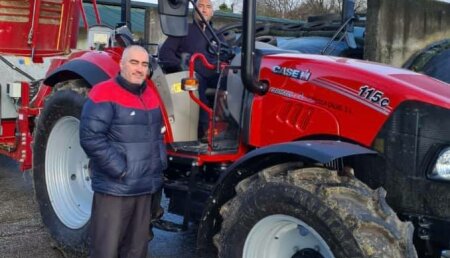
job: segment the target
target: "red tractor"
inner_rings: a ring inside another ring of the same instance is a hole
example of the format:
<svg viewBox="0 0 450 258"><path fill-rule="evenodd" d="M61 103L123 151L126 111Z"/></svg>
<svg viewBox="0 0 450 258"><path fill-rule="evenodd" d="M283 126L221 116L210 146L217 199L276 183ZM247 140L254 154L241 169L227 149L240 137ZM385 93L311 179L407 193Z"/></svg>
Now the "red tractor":
<svg viewBox="0 0 450 258"><path fill-rule="evenodd" d="M240 49L218 43L210 49L227 62L205 65L221 74L212 109L196 98L193 65L195 60L203 60L202 55L194 54L190 60L190 71L164 75L156 59L152 59L153 73L147 84L156 88L163 105L169 166L165 173L164 195L169 200L168 211L183 216L182 229L186 229L192 220L198 223L198 249L215 252L219 257L417 257L415 247L421 257L444 257L450 247L450 164L450 119L450 89L448 84L413 72L378 64L339 57L299 54L254 41L256 0L245 0ZM97 83L117 75L123 47L134 42L126 26L114 29L101 26L91 27L89 39L97 49L74 52L62 58L54 59L44 81L40 84L14 83L4 87L8 101L14 101L17 117L1 118L1 152L18 160L22 169L32 168L35 190L43 221L54 238L64 247L82 252L86 250L92 195L87 157L79 145L78 130L80 113L87 94ZM28 19L0 19L0 35L6 31L9 39L21 38L27 51L14 51L2 45L2 52L34 56L35 60L46 55L66 53L76 35L77 19L60 19L64 17L77 17L77 1L61 0L56 4L52 1L36 0L30 2ZM185 35L189 1L159 0L159 10L163 32L173 35ZM209 139L206 143L197 140L198 108L204 108L210 115ZM351 37L351 17L344 16L346 20L343 37ZM11 9L28 9L11 0L6 2ZM23 31L13 33L12 28L23 24ZM50 42L56 45L47 47L55 52L41 50ZM154 224L169 228L169 223L160 221ZM129 1L123 1L123 10L129 10ZM30 98L33 87L37 87L37 94ZM351 10L354 1L344 1ZM51 18L60 21L44 23Z"/></svg>

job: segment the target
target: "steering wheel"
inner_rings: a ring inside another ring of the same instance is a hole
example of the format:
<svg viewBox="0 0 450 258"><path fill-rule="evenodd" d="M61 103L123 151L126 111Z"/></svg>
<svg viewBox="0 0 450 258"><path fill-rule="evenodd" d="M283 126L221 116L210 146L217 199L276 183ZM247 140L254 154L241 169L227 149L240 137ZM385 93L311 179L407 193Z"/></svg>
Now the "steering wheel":
<svg viewBox="0 0 450 258"><path fill-rule="evenodd" d="M240 46L241 44L242 24L240 23L232 23L234 24L227 25L221 28L217 31L217 36L222 37L229 46Z"/></svg>
<svg viewBox="0 0 450 258"><path fill-rule="evenodd" d="M236 52L236 48L241 47L243 38L242 35L242 29L243 27L241 23L232 23L234 24L227 25L219 29L216 33L223 41L220 45L220 51L219 56L222 61L226 61L230 60L234 57ZM275 37L270 35L270 26L263 24L257 24L255 30L255 40L258 41L267 43L276 46L277 42ZM215 54L217 53L218 47L217 45L210 45L208 48L208 52Z"/></svg>
<svg viewBox="0 0 450 258"><path fill-rule="evenodd" d="M227 25L221 28L217 32L217 34L224 39L227 44L231 47L240 47L242 44L242 31L243 27L241 23L232 23L234 24ZM254 40L263 39L260 41L267 42L275 42L274 37L269 35L270 30L270 26L263 24L256 24L255 29L255 35L256 39ZM270 36L273 40L267 40Z"/></svg>

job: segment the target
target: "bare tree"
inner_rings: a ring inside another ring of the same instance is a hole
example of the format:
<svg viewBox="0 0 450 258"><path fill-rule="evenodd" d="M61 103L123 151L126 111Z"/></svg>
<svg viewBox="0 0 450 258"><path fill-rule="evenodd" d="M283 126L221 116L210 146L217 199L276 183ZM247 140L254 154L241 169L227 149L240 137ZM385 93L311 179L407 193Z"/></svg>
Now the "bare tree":
<svg viewBox="0 0 450 258"><path fill-rule="evenodd" d="M257 3L257 11L258 15L274 17L281 18L293 18L291 17L290 17L290 13L300 7L302 3L302 0L258 0Z"/></svg>
<svg viewBox="0 0 450 258"><path fill-rule="evenodd" d="M309 16L321 15L334 13L335 14L340 14L342 9L342 5L344 0L258 0L257 9L258 15L268 16L272 17L294 19L305 19ZM367 8L367 0L355 0L355 8L357 12L365 12Z"/></svg>
<svg viewBox="0 0 450 258"><path fill-rule="evenodd" d="M232 10L232 12L242 13L242 0L227 0L230 2L230 6Z"/></svg>
<svg viewBox="0 0 450 258"><path fill-rule="evenodd" d="M367 10L367 0L356 0L355 3L355 11L358 13L365 13ZM331 0L329 1L334 2L330 4L333 6L335 12L340 12L342 8L343 2L345 0Z"/></svg>
<svg viewBox="0 0 450 258"><path fill-rule="evenodd" d="M225 5L231 10L226 10L229 11L230 11L234 13L242 13L242 0L222 0L218 1L213 1L215 11L216 10L222 10L220 9L225 7Z"/></svg>
<svg viewBox="0 0 450 258"><path fill-rule="evenodd" d="M288 13L297 8L301 5L301 0L264 0L265 5L271 10L272 10L278 14L280 18L287 18Z"/></svg>

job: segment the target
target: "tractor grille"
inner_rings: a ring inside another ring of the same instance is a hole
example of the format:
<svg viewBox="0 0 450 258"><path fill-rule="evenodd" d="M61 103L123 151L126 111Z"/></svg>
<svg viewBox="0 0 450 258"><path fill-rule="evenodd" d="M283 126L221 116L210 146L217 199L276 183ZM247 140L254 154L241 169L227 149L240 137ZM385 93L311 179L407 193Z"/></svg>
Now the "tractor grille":
<svg viewBox="0 0 450 258"><path fill-rule="evenodd" d="M46 1L42 1L41 12L39 22L43 24L59 24L64 5L62 4L62 0L48 0Z"/></svg>
<svg viewBox="0 0 450 258"><path fill-rule="evenodd" d="M29 22L32 18L32 11L34 7L34 1L20 0L0 0L0 22L16 22L25 23ZM61 16L64 7L63 0L46 0L40 2L39 23L42 24L49 24L56 25L60 23Z"/></svg>
<svg viewBox="0 0 450 258"><path fill-rule="evenodd" d="M0 0L0 21L11 22L27 22L29 21L30 11L30 3L29 1L17 0Z"/></svg>
<svg viewBox="0 0 450 258"><path fill-rule="evenodd" d="M418 102L404 102L398 107L385 124L374 142L373 147L379 151L381 157L388 162L387 163L374 161L365 163L365 168L369 167L375 171L366 170L362 178L370 186L374 188L382 186L388 191L387 199L390 205L395 209L399 208L410 213L424 214L443 219L447 219L450 212L450 207L447 202L450 198L450 193L447 182L443 183L430 180L427 176L433 167L436 158L442 148L450 146L450 110L440 107Z"/></svg>

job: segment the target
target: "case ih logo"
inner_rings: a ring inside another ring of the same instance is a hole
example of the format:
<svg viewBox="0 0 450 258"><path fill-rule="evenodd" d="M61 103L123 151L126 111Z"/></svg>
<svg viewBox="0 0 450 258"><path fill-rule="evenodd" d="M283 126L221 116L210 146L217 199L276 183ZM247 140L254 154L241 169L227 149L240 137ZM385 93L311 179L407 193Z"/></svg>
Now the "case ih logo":
<svg viewBox="0 0 450 258"><path fill-rule="evenodd" d="M304 81L308 81L310 79L311 75L310 71L308 70L304 71L296 69L285 67L279 66L275 66L272 68L272 72L276 74L278 74L289 77L302 80Z"/></svg>

